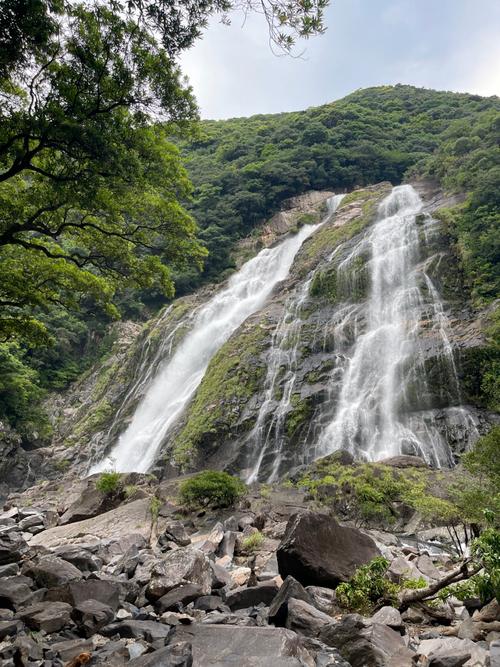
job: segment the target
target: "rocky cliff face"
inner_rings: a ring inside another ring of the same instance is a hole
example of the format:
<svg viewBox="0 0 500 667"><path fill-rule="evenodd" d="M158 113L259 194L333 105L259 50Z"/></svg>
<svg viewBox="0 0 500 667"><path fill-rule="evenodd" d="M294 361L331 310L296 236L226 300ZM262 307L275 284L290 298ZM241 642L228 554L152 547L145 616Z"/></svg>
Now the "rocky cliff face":
<svg viewBox="0 0 500 667"><path fill-rule="evenodd" d="M244 321L215 354L189 404L172 430L167 434L157 467L164 474L210 466L238 472L248 479L272 480L344 445L328 427L338 415L346 369L360 334L366 329L373 276L369 242L381 202L392 192L390 183L383 183L346 194L336 211L302 245L285 280L278 284L264 306ZM398 389L405 397L396 408L421 442L425 440L445 448L445 454L422 450L410 437L396 453L423 455L432 464L447 465L496 419L477 402L475 359L485 345L483 316L472 309L462 280L459 262L437 211L450 202L428 182L415 185L425 202L415 221L417 254L412 266L420 299L416 359L404 366ZM115 327L115 343L110 354L64 395L53 398L49 405L54 424L54 437L50 448L37 451L38 468L41 461L45 475L58 475L69 470L80 475L108 452L126 426L159 368L164 365L193 326L199 308L225 285L210 287L176 301L143 327L129 322ZM315 193L291 201L288 208L261 227L260 233L240 244L236 252L238 264L305 224L317 223L324 217L331 192Z"/></svg>

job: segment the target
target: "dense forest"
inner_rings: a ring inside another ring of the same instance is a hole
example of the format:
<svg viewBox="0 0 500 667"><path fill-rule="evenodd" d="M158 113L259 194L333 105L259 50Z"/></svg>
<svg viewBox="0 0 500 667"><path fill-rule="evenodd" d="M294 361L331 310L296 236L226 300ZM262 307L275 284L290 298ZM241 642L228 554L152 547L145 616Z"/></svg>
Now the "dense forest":
<svg viewBox="0 0 500 667"><path fill-rule="evenodd" d="M251 233L256 226L279 209L285 199L312 189L343 191L387 179L396 185L407 177L433 177L447 190L468 193L464 203L444 213L451 237L455 242L476 305L483 308L499 294L499 242L496 230L500 205L500 99L434 91L399 85L360 90L339 101L306 111L217 121L206 121L190 126L190 139L177 137L170 126L146 127L141 146L145 157L154 156L153 168L163 167L155 178L150 202L135 214L156 216L154 197L162 186L161 178L179 180L177 191L191 216L191 220L171 202L171 211L186 232L184 244L163 256L145 252L144 261L131 269L137 273L147 268L142 284L118 278L113 300L103 304L99 298L99 271L94 272L96 281L86 298L63 303L31 304L49 336L41 345L21 340L3 342L0 348L1 417L29 438L35 429L41 439L50 432L41 404L46 391L62 390L110 346L109 325L116 318L146 319L173 296L173 284L177 295L188 293L203 283L222 280L234 269L231 251L237 240ZM139 173L129 192L129 208L137 204L139 189L145 181ZM493 372L485 380L491 405L499 400ZM189 182L176 156L175 148L165 138L165 129L179 148L193 188L191 196ZM156 267L168 284L166 295L155 275ZM192 218L200 228L196 241L192 233ZM182 249L189 247L188 262L181 260ZM492 344L492 357L497 358L498 349ZM161 229L156 244L162 246ZM168 266L159 269L158 260Z"/></svg>

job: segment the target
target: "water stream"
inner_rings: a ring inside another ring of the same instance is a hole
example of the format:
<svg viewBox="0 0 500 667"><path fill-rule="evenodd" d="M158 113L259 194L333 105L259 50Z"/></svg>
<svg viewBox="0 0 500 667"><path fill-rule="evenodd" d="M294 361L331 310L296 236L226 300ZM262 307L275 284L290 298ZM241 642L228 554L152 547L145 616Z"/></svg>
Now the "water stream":
<svg viewBox="0 0 500 667"><path fill-rule="evenodd" d="M265 457L272 461L270 475L267 481L274 481L279 472L283 448L286 444L285 421L291 406L292 396L296 382L296 371L302 324L301 309L308 296L312 274L292 292L285 305L284 311L273 336L268 361L268 368L264 388L264 399L260 407L255 426L247 438L252 444L251 450L258 452L256 460L250 464L246 482L251 483L258 478ZM345 195L341 194L331 197L328 201L328 213L323 223L327 221L333 216ZM276 405L276 394L278 387L281 394Z"/></svg>
<svg viewBox="0 0 500 667"><path fill-rule="evenodd" d="M336 350L343 366L341 374L337 367L331 392L336 404L333 415L323 428L316 446L315 456L321 456L341 448L373 461L403 453L415 454L438 466L452 464L452 456L448 445L436 429L431 429L419 413L419 403L428 393L424 359L419 346L419 337L422 319L429 318L440 337L442 350L454 382L456 375L452 349L446 333L446 320L439 296L430 279L419 267L420 244L417 217L423 205L416 192L410 185L396 187L380 205L377 221L343 264L349 265L362 253L369 252L366 267L369 277L369 288L366 300L352 311L356 318L354 343Z"/></svg>
<svg viewBox="0 0 500 667"><path fill-rule="evenodd" d="M128 427L121 435L109 455L91 469L90 473L111 469L121 472L145 472L152 466L169 431L181 415L201 381L209 363L214 355L248 316L260 309L277 283L286 278L295 256L305 239L315 231L319 225L304 225L296 235L288 237L275 247L262 250L257 256L245 263L239 271L230 278L226 288L215 295L197 312L192 328L173 354L159 370L138 406Z"/></svg>

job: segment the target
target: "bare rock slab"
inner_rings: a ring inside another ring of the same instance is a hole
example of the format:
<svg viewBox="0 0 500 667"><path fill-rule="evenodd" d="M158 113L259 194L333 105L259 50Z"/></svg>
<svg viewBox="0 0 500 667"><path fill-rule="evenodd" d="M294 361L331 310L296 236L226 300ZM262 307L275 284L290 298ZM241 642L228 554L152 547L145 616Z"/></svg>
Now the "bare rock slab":
<svg viewBox="0 0 500 667"><path fill-rule="evenodd" d="M286 531L277 551L279 570L282 577L292 576L305 586L313 585L331 587L335 588L338 584L349 580L359 566L364 565L381 554L375 543L369 536L354 528L342 526L333 518L324 514L309 512L303 512L292 516L288 522Z"/></svg>

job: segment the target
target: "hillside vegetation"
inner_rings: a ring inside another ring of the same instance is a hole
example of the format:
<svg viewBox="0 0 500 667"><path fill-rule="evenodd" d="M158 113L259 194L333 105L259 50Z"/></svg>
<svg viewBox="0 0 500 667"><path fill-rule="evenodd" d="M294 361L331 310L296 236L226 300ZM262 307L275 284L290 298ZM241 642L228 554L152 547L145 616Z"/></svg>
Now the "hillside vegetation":
<svg viewBox="0 0 500 667"><path fill-rule="evenodd" d="M397 184L407 177L433 177L446 189L468 193L465 203L441 213L460 260L475 303L482 307L495 299L499 287L498 232L500 177L500 99L434 91L399 85L360 90L339 101L305 111L201 123L195 140L179 146L195 190L188 208L200 228L199 238L209 251L202 272L194 264L175 275L177 295L187 293L206 282L222 280L235 267L231 252L237 240L253 233L260 223L278 210L286 199L313 189L346 190L384 180ZM52 339L50 346L34 348L19 343L5 342L0 345L0 418L14 426L29 440L35 430L38 437L49 437L49 428L39 404L47 391L63 389L109 348L110 339L106 332L112 317L88 299L77 304L72 312L58 305L45 306L37 316L43 321ZM118 291L115 301L123 318L145 319L165 303L165 298L155 287L144 290L128 287ZM485 366L484 381L489 406L494 407L500 402L496 369L499 364L493 312L491 319L491 344L487 358L479 360Z"/></svg>

